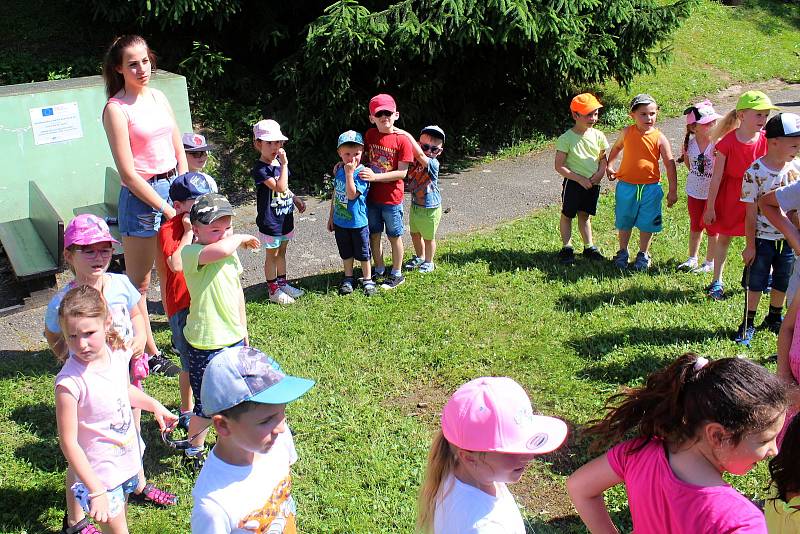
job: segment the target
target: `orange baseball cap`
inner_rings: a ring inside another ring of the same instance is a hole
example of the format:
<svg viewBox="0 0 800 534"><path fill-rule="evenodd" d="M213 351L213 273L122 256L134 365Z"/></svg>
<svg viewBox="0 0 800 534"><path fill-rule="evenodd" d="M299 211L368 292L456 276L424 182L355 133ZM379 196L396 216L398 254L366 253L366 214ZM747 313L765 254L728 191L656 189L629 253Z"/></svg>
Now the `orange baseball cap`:
<svg viewBox="0 0 800 534"><path fill-rule="evenodd" d="M595 96L589 93L582 93L573 98L570 105L570 110L583 115L591 113L603 106Z"/></svg>

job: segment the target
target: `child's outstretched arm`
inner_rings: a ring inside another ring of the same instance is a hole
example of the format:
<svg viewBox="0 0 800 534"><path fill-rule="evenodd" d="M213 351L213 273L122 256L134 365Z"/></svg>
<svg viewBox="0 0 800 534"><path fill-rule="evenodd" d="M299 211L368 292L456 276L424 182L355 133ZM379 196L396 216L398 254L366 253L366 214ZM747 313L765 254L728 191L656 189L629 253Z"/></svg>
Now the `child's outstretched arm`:
<svg viewBox="0 0 800 534"><path fill-rule="evenodd" d="M800 232L788 217L782 210L778 201L774 190L760 197L758 201L758 205L762 212L776 229L782 233L796 254L800 254Z"/></svg>
<svg viewBox="0 0 800 534"><path fill-rule="evenodd" d="M203 265L213 263L232 255L240 246L245 248L256 249L260 248L260 241L254 236L247 234L234 234L211 244L205 245L199 255L198 264Z"/></svg>
<svg viewBox="0 0 800 534"><path fill-rule="evenodd" d="M591 179L578 174L570 170L566 165L567 153L557 150L556 149L554 167L556 172L565 178L574 181L586 189L591 189L594 185Z"/></svg>
<svg viewBox="0 0 800 534"><path fill-rule="evenodd" d="M109 506L107 490L92 468L85 453L78 443L77 438L78 427L77 400L67 389L60 385L56 386L55 397L56 418L60 447L69 465L88 490L90 495L89 505L90 509L88 515L98 522L105 523L109 521Z"/></svg>
<svg viewBox="0 0 800 534"><path fill-rule="evenodd" d="M128 388L128 392L130 403L133 408L140 408L153 413L161 431L163 431L172 426L178 421L178 417L163 406L160 402L129 383Z"/></svg>
<svg viewBox="0 0 800 534"><path fill-rule="evenodd" d="M406 131L396 127L394 129L396 133L399 133L406 136L411 143L414 154L415 159L423 166L427 169L429 158L425 154L418 142L410 133Z"/></svg>
<svg viewBox="0 0 800 534"><path fill-rule="evenodd" d="M383 173L375 173L370 167L365 167L360 174L361 179L368 182L392 182L404 179L407 174L409 163L400 161L402 162L398 162L398 169L396 170Z"/></svg>
<svg viewBox="0 0 800 534"><path fill-rule="evenodd" d="M714 166L703 218L705 226L713 223L716 219L715 208L715 203L719 190L726 161L726 156L718 152L715 152Z"/></svg>
<svg viewBox="0 0 800 534"><path fill-rule="evenodd" d="M584 523L592 534L619 534L618 530L611 519L603 499L603 492L607 489L623 482L610 466L606 453L584 465L572 474L567 480L566 485L570 498Z"/></svg>
<svg viewBox="0 0 800 534"><path fill-rule="evenodd" d="M665 167L668 180L667 206L670 207L674 205L677 201L677 173L676 164L672 152L670 143L665 136L661 133L659 147L660 155Z"/></svg>

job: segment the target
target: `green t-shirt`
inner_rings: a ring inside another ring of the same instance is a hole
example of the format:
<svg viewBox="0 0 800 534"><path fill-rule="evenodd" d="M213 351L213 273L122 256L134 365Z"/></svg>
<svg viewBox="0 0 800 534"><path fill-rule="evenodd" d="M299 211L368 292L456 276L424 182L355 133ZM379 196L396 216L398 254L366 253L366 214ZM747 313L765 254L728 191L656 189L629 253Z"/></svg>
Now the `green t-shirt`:
<svg viewBox="0 0 800 534"><path fill-rule="evenodd" d="M192 244L183 248L181 254L184 275L190 296L190 304L184 332L185 338L193 347L206 350L225 347L244 339L246 332L246 325L241 324L239 308L242 288L239 276L242 272L242 266L236 253L210 264L198 265L199 257L204 245Z"/></svg>
<svg viewBox="0 0 800 534"><path fill-rule="evenodd" d="M609 144L605 135L597 129L590 128L581 136L571 129L560 136L556 142L556 150L567 154L565 165L569 169L577 174L589 178L598 170L600 156L603 152L607 153L609 149Z"/></svg>

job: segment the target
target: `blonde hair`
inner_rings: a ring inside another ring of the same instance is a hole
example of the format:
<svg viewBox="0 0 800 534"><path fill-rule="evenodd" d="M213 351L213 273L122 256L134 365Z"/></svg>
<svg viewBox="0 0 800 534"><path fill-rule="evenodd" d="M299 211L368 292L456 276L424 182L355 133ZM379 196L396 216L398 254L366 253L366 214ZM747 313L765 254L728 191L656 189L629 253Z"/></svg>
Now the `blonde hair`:
<svg viewBox="0 0 800 534"><path fill-rule="evenodd" d="M61 341L66 347L66 322L68 318L99 318L105 324L109 314L107 302L98 290L88 285L80 285L69 290L65 295L58 308L58 317L61 330ZM106 332L106 343L116 350L122 349L126 346L124 341L114 328L109 328ZM70 352L66 351L56 355L59 360L64 362Z"/></svg>
<svg viewBox="0 0 800 534"><path fill-rule="evenodd" d="M442 484L449 474L453 472L457 463L456 448L447 441L440 429L434 438L429 452L425 478L419 492L418 499L418 511L416 525L417 532L424 534L432 533L436 499L441 490Z"/></svg>
<svg viewBox="0 0 800 534"><path fill-rule="evenodd" d="M735 109L730 111L717 121L717 124L709 134L712 143L716 143L726 135L732 131L739 128L740 124L739 112Z"/></svg>

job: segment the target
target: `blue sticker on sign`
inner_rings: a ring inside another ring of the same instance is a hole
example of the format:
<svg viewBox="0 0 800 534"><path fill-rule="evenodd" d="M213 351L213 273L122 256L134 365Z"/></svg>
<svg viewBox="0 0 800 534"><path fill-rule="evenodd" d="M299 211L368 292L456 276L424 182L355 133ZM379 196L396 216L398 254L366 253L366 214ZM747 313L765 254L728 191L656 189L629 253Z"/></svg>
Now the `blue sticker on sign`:
<svg viewBox="0 0 800 534"><path fill-rule="evenodd" d="M46 117L48 116L52 116L54 113L53 108L43 108L42 111L42 116Z"/></svg>

